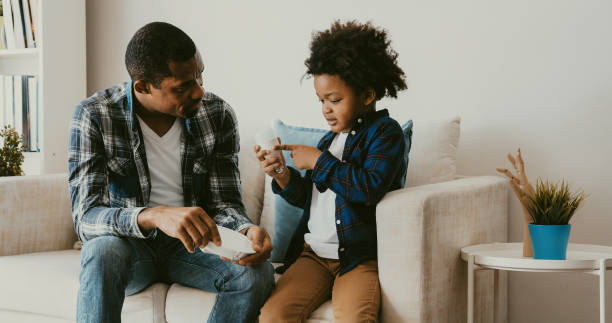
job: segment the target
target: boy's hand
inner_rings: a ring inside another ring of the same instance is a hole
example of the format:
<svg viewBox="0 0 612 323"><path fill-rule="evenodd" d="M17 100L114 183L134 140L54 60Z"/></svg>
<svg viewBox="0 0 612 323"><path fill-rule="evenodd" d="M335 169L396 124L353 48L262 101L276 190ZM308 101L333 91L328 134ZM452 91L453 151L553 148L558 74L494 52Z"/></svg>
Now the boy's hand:
<svg viewBox="0 0 612 323"><path fill-rule="evenodd" d="M280 150L276 149L279 153L270 155L271 151L269 150L263 150L259 145L255 145L254 149L256 156L260 162L261 167L264 172L275 180L283 190L289 182L290 176L290 172L286 167L284 158L282 153ZM283 169L280 173L276 172L277 169ZM280 137L279 140L280 143Z"/></svg>
<svg viewBox="0 0 612 323"><path fill-rule="evenodd" d="M295 167L299 169L306 169L308 170L313 169L322 151L313 146L299 145L277 145L273 147L276 149L287 150L291 151L291 157L293 158Z"/></svg>

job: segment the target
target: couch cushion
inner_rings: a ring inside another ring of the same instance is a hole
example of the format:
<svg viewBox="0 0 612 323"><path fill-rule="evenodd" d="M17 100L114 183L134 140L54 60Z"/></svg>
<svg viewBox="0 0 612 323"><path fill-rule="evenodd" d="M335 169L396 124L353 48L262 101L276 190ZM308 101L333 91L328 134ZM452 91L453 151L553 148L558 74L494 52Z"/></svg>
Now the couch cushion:
<svg viewBox="0 0 612 323"><path fill-rule="evenodd" d="M166 303L166 318L168 323L197 323L205 321L213 307L216 297L216 293L207 292L177 284L173 284L168 291ZM327 301L314 311L306 322L311 323L333 322L333 310L331 301ZM279 279L280 275L275 274L275 281ZM275 263L275 268L281 264Z"/></svg>
<svg viewBox="0 0 612 323"><path fill-rule="evenodd" d="M0 285L2 289L0 293L0 310L10 310L16 312L26 312L45 315L72 320L76 320L76 303L79 284L80 260L80 252L76 250L55 251L0 257ZM168 287L164 284L158 283L149 287L140 293L127 297L123 307L122 322L165 322L164 310L166 295Z"/></svg>
<svg viewBox="0 0 612 323"><path fill-rule="evenodd" d="M40 322L49 323L74 323L74 320L71 320L63 318L52 317L38 314L34 314L30 313L5 310L0 309L0 322L8 322L31 323L42 323Z"/></svg>
<svg viewBox="0 0 612 323"><path fill-rule="evenodd" d="M241 181L242 197L243 203L245 207L247 215L253 223L260 224L260 218L264 193L264 174L260 169L259 161L256 157L253 149L255 144L253 136L246 133L243 135L241 130L239 161L239 168Z"/></svg>
<svg viewBox="0 0 612 323"><path fill-rule="evenodd" d="M406 187L410 187L447 181L455 179L456 173L456 157L459 140L460 130L460 117L431 120L417 120L414 125L413 134L413 143L410 154L410 161L407 172Z"/></svg>
<svg viewBox="0 0 612 323"><path fill-rule="evenodd" d="M76 239L72 221L67 178L67 174L51 174L53 175L0 177L0 256L4 256L34 252L69 249Z"/></svg>

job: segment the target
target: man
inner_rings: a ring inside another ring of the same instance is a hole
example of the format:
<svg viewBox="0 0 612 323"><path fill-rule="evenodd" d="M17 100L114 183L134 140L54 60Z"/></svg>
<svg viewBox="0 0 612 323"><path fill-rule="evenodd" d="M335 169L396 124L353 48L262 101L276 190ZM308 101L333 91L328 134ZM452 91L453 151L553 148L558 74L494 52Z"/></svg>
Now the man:
<svg viewBox="0 0 612 323"><path fill-rule="evenodd" d="M183 31L169 24L157 22L146 25L137 31L128 45L125 60L131 81L101 91L77 105L71 124L69 158L69 184L75 229L82 242L80 284L77 305L77 322L120 322L124 297L138 292L155 282L179 283L191 287L218 293L215 305L209 317L209 322L253 322L274 284L272 266L266 261L272 249L270 238L263 229L252 224L246 216L241 197L237 155L239 150L239 140L235 114L231 107L216 95L204 91L202 84L203 63L194 43ZM217 224L241 232L251 240L256 253L234 263L199 250L210 242L221 245Z"/></svg>

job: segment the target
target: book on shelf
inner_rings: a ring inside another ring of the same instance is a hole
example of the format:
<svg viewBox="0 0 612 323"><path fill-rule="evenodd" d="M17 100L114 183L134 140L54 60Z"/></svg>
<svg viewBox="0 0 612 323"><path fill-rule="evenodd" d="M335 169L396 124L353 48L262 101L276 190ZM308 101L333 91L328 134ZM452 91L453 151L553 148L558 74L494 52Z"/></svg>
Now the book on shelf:
<svg viewBox="0 0 612 323"><path fill-rule="evenodd" d="M30 151L40 151L39 144L38 136L39 132L38 117L38 79L34 76L27 76L27 83L28 105L30 113L30 127Z"/></svg>
<svg viewBox="0 0 612 323"><path fill-rule="evenodd" d="M40 30L39 25L39 10L40 6L39 4L39 0L28 0L28 3L30 11L30 18L32 23L31 26L34 43L34 47L38 47L38 39L37 34L36 32Z"/></svg>
<svg viewBox="0 0 612 323"><path fill-rule="evenodd" d="M0 1L0 49L5 49L6 47L6 39L4 33L3 10L2 1Z"/></svg>
<svg viewBox="0 0 612 323"><path fill-rule="evenodd" d="M25 35L26 43L26 48L35 48L35 43L33 27L33 23L31 17L30 9L29 0L21 0L21 7L23 15L22 16L24 24Z"/></svg>
<svg viewBox="0 0 612 323"><path fill-rule="evenodd" d="M12 92L13 101L12 108L14 117L13 122L13 126L19 135L23 135L25 140L23 125L23 118L24 120L23 111L22 88L21 76L12 76L13 86Z"/></svg>
<svg viewBox="0 0 612 323"><path fill-rule="evenodd" d="M7 114L4 108L3 108L1 109L0 110L0 129L2 129L6 123L5 120L7 120ZM0 93L2 93L2 95L4 95L4 77L0 76ZM2 96L0 99L2 99L2 101L0 103L1 106L5 105L4 104L4 97Z"/></svg>
<svg viewBox="0 0 612 323"><path fill-rule="evenodd" d="M38 13L39 0L1 0L1 13L2 17L1 22L2 31L0 35L0 47L9 49L35 48L37 39L36 34L38 27L39 11Z"/></svg>
<svg viewBox="0 0 612 323"><path fill-rule="evenodd" d="M20 49L26 48L25 37L25 32L23 16L21 8L21 0L11 0L12 17L13 23L13 28L15 40L15 48Z"/></svg>
<svg viewBox="0 0 612 323"><path fill-rule="evenodd" d="M12 11L11 0L2 0L3 10L3 25L4 35L6 39L7 49L12 49L16 48L15 41L13 26L13 18Z"/></svg>
<svg viewBox="0 0 612 323"><path fill-rule="evenodd" d="M0 102L2 109L2 113L4 116L4 121L2 126L12 124L14 118L12 113L13 109L12 107L13 105L12 88L13 90L12 81L12 76L0 76L3 80L2 97L2 101Z"/></svg>
<svg viewBox="0 0 612 323"><path fill-rule="evenodd" d="M39 147L38 96L38 84L36 76L24 75L11 75L7 76L0 76L0 126L11 125L24 140L28 151L40 151Z"/></svg>

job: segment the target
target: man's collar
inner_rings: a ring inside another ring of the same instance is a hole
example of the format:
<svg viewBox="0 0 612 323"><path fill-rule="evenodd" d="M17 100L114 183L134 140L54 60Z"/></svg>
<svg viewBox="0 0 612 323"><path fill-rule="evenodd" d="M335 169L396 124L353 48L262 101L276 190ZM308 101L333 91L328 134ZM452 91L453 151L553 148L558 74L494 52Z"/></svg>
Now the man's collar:
<svg viewBox="0 0 612 323"><path fill-rule="evenodd" d="M126 94L129 111L128 122L129 126L132 131L137 131L137 126L134 121L136 117L135 105L134 104L135 97L133 88L133 84L132 80L127 82ZM182 121L185 123L187 132L190 135L192 135L192 131L190 125L190 120L194 118L190 118ZM196 121L191 121L194 122Z"/></svg>
<svg viewBox="0 0 612 323"><path fill-rule="evenodd" d="M135 116L135 112L133 102L133 83L131 79L127 84L126 93L128 106L129 110L128 123L130 127L133 131L136 131L137 129L136 125L134 121Z"/></svg>

